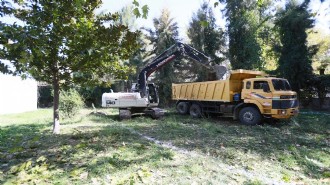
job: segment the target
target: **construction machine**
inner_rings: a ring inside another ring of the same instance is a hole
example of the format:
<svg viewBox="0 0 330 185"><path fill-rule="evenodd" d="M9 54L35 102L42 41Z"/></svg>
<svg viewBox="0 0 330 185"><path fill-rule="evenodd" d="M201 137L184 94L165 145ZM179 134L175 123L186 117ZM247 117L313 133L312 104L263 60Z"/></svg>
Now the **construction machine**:
<svg viewBox="0 0 330 185"><path fill-rule="evenodd" d="M131 118L132 114L139 113L143 113L151 116L151 117L156 119L162 117L164 114L164 110L159 108L158 109L159 99L157 89L154 83L148 83L148 78L151 74L157 70L175 59L188 58L203 65L211 71L216 74L217 78L220 78L221 74L221 66L216 65L212 67L210 64L211 59L203 53L188 45L180 42L177 42L158 56L154 58L151 62L142 69L138 76L137 83L133 84L131 92L124 92L126 93L116 92L104 93L102 96L102 107L113 108L119 108L119 115L120 119L126 119Z"/></svg>

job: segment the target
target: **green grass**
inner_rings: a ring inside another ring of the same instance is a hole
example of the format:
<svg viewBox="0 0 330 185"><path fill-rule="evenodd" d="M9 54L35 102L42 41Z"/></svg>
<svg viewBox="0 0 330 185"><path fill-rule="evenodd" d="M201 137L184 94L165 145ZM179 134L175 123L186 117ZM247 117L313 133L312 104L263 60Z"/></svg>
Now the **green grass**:
<svg viewBox="0 0 330 185"><path fill-rule="evenodd" d="M91 110L84 109L79 116L69 120L61 120L61 135L52 135L52 110L44 109L33 112L0 116L0 184L142 184L220 184L269 184L273 183L330 184L330 116L326 113L302 112L298 117L288 121L251 127L242 125L230 119L217 118L199 119L193 119L188 116L177 115L170 109L164 119L156 120L143 116L136 116L130 120L118 121L118 111L109 109L102 109L109 114L106 116L89 114ZM156 144L150 138L162 142Z"/></svg>

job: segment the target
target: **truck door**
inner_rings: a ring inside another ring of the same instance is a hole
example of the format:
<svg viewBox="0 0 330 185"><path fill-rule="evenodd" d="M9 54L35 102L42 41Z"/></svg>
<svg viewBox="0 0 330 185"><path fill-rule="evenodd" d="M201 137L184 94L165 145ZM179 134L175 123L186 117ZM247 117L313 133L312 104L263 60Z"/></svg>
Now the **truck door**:
<svg viewBox="0 0 330 185"><path fill-rule="evenodd" d="M252 84L250 80L244 80L242 91L242 99L250 99L250 96L252 95L250 95L252 91L251 91L252 89L251 84Z"/></svg>
<svg viewBox="0 0 330 185"><path fill-rule="evenodd" d="M251 90L250 96L251 94L251 99L255 99L256 100L266 109L271 108L272 92L271 94L270 87L268 81L262 80L255 80L257 81L252 81L253 83Z"/></svg>
<svg viewBox="0 0 330 185"><path fill-rule="evenodd" d="M270 90L268 81L264 80L246 80L244 83L244 87L242 91L242 98L245 99L256 100L261 104L265 106L271 105L272 94Z"/></svg>
<svg viewBox="0 0 330 185"><path fill-rule="evenodd" d="M253 103L254 102L259 102L257 103L263 107L259 107L262 114L270 114L271 112L272 98L272 94L270 89L269 82L266 80L257 79L255 80L249 79L251 80L245 80L244 83L244 87L242 91L242 98L246 101L244 102L249 102Z"/></svg>

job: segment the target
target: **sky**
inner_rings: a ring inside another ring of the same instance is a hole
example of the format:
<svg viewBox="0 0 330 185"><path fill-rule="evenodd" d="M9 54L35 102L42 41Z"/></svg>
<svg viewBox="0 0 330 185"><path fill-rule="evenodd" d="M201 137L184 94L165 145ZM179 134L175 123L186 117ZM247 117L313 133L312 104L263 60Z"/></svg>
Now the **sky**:
<svg viewBox="0 0 330 185"><path fill-rule="evenodd" d="M179 28L180 36L184 41L187 40L186 33L189 23L193 14L197 12L204 0L136 0L140 4L140 8L147 3L149 10L148 19L139 18L137 21L138 27L142 27L153 28L152 19L160 16L163 8L169 9L173 18L178 24ZM315 27L322 30L326 33L330 34L330 0L323 0L323 4L320 0L311 0L310 9L316 14L316 18ZM122 8L127 5L132 5L133 0L103 0L103 4L99 11L108 12L114 12L118 11ZM217 24L221 27L224 28L226 24L225 19L222 15L221 10L224 5L220 5L214 9L214 13L217 20ZM6 22L14 22L14 18L2 17L0 20ZM212 8L214 3L219 1L217 0L206 0L204 1L208 2Z"/></svg>
<svg viewBox="0 0 330 185"><path fill-rule="evenodd" d="M205 1L201 0L137 0L141 6L147 4L149 8L149 13L147 19L139 18L137 21L139 27L145 26L143 27L153 28L152 19L156 17L160 17L162 9L166 8L170 10L172 17L178 24L181 38L185 39L186 36L185 31L188 27L190 21L193 14L197 12L201 5ZM101 10L111 12L118 11L126 5L131 5L134 0L103 0L104 5L101 8ZM218 6L214 11L214 13L217 18L217 24L223 27L225 26L225 22L220 11L221 6ZM217 0L205 0L211 5L209 6L213 7L214 3L219 1Z"/></svg>
<svg viewBox="0 0 330 185"><path fill-rule="evenodd" d="M315 27L318 28L319 28L327 32L328 33L330 33L330 0L326 0L322 3L321 4L320 0L311 0L310 7L312 10L312 11L316 13L316 18Z"/></svg>
<svg viewBox="0 0 330 185"><path fill-rule="evenodd" d="M174 20L178 22L179 29L181 38L186 39L186 35L185 33L190 21L193 14L199 9L201 4L202 4L203 0L137 0L141 6L147 4L149 7L149 12L147 20L140 18L137 21L140 27L141 26L152 28L152 19L161 15L161 10L164 8L168 8L170 11ZM311 10L316 13L316 18L315 27L321 29L325 32L330 34L330 0L324 0L322 4L320 0L311 0L310 7ZM100 8L104 11L109 11L111 12L118 11L126 5L132 4L133 0L103 0L104 5ZM222 6L220 5L214 9L214 14L217 19L217 23L219 26L224 28L226 23L221 13ZM208 2L212 8L214 3L219 1L217 0L204 0Z"/></svg>

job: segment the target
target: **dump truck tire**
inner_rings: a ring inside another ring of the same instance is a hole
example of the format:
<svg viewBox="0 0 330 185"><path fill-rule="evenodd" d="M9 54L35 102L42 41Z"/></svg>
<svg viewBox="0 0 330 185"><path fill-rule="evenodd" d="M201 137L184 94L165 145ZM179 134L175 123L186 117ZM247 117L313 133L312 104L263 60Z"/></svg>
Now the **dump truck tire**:
<svg viewBox="0 0 330 185"><path fill-rule="evenodd" d="M246 107L242 109L241 109L239 113L239 118L241 123L245 125L255 125L260 124L262 117L260 113L256 108L252 107Z"/></svg>
<svg viewBox="0 0 330 185"><path fill-rule="evenodd" d="M188 103L184 102L179 102L176 107L178 113L182 115L188 114L189 110L189 108Z"/></svg>
<svg viewBox="0 0 330 185"><path fill-rule="evenodd" d="M189 110L190 115L195 118L199 118L202 117L202 112L201 107L197 104L192 104Z"/></svg>

